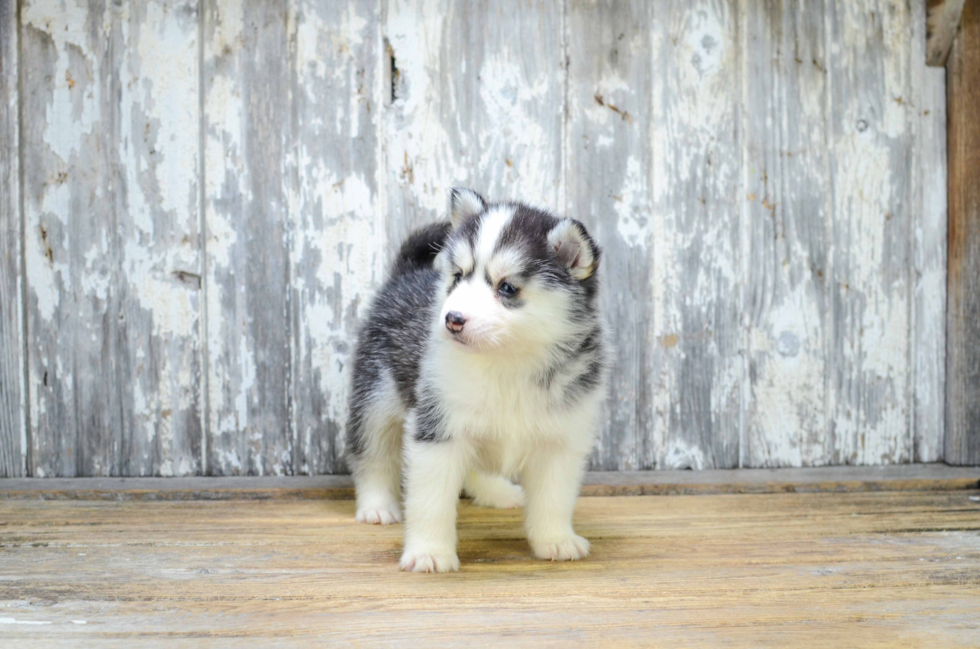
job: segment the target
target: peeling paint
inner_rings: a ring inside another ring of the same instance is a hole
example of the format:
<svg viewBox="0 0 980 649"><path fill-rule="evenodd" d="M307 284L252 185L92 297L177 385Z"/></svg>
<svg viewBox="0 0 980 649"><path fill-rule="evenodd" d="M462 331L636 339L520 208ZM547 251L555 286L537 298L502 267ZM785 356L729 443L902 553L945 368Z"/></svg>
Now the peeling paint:
<svg viewBox="0 0 980 649"><path fill-rule="evenodd" d="M943 79L922 67L923 2L898 5L871 0L772 7L736 0L616 4L531 2L489 11L486 23L475 24L466 5L442 0L393 0L389 3L299 0L262 4L165 0L97 7L77 0L23 2L20 19L29 96L24 97L24 231L31 432L38 476L120 472L141 475L320 473L343 471L343 433L354 335L398 241L414 226L443 217L447 190L463 183L494 199L517 198L580 218L603 245L604 304L614 323L615 369L593 467L608 469L792 466L941 460L945 290L945 164Z"/></svg>
<svg viewBox="0 0 980 649"><path fill-rule="evenodd" d="M615 198L614 209L618 217L617 228L620 236L631 245L645 247L652 213L652 206L649 201L647 179L642 172L640 163L637 158L632 156L627 161L626 170L619 193Z"/></svg>
<svg viewBox="0 0 980 649"><path fill-rule="evenodd" d="M197 293L172 278L175 270L197 270L197 60L196 4L176 1L100 8L76 2L38 2L25 3L21 17L31 61L43 78L34 84L36 108L24 107L30 200L25 204L27 281L31 289L29 320L32 333L30 379L37 387L30 403L37 470L47 475L158 474L165 463L184 460L200 440L201 422L194 384L198 370ZM74 434L83 425L85 436Z"/></svg>
<svg viewBox="0 0 980 649"><path fill-rule="evenodd" d="M448 190L454 185L471 185L498 199L515 198L555 208L559 206L562 91L560 83L560 7L545 4L518 7L494 16L500 25L491 40L468 39L465 12L441 10L436 2L393 2L387 11L386 34L399 64L398 90L386 122L390 220L398 224L397 239L414 226L443 216ZM463 76L445 75L441 69L447 55L468 71ZM530 41L520 37L521 33L536 33L540 37ZM480 99L467 94L472 87Z"/></svg>

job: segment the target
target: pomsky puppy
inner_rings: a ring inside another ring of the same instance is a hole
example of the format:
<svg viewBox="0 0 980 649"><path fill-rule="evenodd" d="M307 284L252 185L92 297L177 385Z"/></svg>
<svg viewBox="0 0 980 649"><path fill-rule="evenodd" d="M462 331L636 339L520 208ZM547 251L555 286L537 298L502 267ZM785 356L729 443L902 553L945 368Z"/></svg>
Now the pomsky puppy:
<svg viewBox="0 0 980 649"><path fill-rule="evenodd" d="M434 224L414 232L401 247L390 276L375 299L360 330L355 358L347 435L350 462L356 486L357 521L386 524L401 522L400 498L404 472L405 542L401 569L428 573L458 570L456 523L457 503L462 489L479 505L504 508L525 505L525 530L535 556L547 560L574 560L588 556L589 542L573 531L572 515L606 391L606 342L598 305L600 249L581 223L519 203L489 203L470 189L453 189L450 203L451 223Z"/></svg>

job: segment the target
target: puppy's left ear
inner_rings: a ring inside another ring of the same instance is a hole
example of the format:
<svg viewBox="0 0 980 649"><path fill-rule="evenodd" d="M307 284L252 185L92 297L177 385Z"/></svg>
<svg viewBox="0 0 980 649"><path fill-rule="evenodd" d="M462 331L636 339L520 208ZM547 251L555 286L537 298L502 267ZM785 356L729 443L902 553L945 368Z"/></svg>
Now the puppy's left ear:
<svg viewBox="0 0 980 649"><path fill-rule="evenodd" d="M568 268L571 275L578 280L583 280L592 276L597 271L600 255L600 250L581 223L573 219L563 219L548 233L548 244L558 259Z"/></svg>
<svg viewBox="0 0 980 649"><path fill-rule="evenodd" d="M487 204L481 195L471 189L456 187L451 190L450 199L450 215L453 229L458 228L462 222L469 217L483 212L487 208Z"/></svg>

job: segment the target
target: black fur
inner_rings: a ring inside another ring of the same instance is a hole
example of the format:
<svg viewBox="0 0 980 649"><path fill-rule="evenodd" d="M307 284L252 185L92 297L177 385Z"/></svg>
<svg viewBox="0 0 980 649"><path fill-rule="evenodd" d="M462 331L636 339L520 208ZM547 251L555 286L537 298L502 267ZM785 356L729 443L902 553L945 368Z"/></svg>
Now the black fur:
<svg viewBox="0 0 980 649"><path fill-rule="evenodd" d="M425 226L413 232L401 246L395 260L391 273L394 276L406 273L412 270L425 269L430 269L436 257L444 245L451 230L450 222L440 222Z"/></svg>
<svg viewBox="0 0 980 649"><path fill-rule="evenodd" d="M435 395L425 392L420 397L417 412L417 426L415 437L417 441L433 442L438 441L444 438L444 428L438 405L438 401Z"/></svg>
<svg viewBox="0 0 980 649"><path fill-rule="evenodd" d="M353 382L347 430L347 443L351 453L358 456L363 450L363 425L364 409L387 370L394 380L400 396L410 409L416 404L415 385L418 378L420 360L428 339L436 288L440 280L439 274L431 265L445 243L451 225L447 222L426 226L412 233L401 247L393 265L391 276L374 299L367 318L360 328L353 369Z"/></svg>
<svg viewBox="0 0 980 649"><path fill-rule="evenodd" d="M356 456L364 450L363 410L387 373L393 378L400 396L407 409L416 409L417 426L416 439L423 441L439 441L445 435L436 395L416 393L421 360L430 342L431 325L442 278L432 265L439 251L455 242L465 242L472 247L487 209L495 207L484 202L484 212L466 217L453 231L449 223L437 223L413 232L402 246L392 268L392 275L378 293L360 330L353 368L353 384L347 433L349 451ZM597 306L598 279L596 273L583 280L576 280L548 244L548 234L561 221L548 213L523 204L506 204L516 212L502 233L498 245L519 248L526 260L523 276L537 276L556 289L573 293L575 309L571 317L591 331L586 337L558 344L552 354L553 361L540 378L541 388L550 389L555 377L578 359L587 359L586 369L570 379L563 395L565 402L571 402L600 385L605 362ZM602 252L580 223L576 222L583 234L597 265ZM518 293L508 305L518 309L521 304Z"/></svg>

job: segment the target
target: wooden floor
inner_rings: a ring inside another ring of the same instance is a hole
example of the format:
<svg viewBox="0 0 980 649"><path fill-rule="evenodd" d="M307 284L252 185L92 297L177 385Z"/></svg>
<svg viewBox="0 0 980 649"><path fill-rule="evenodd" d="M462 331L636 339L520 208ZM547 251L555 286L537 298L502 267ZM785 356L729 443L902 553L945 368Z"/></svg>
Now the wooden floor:
<svg viewBox="0 0 980 649"><path fill-rule="evenodd" d="M495 511L460 503L460 573L448 575L404 574L397 569L402 528L355 525L352 500L103 501L0 499L0 646L133 646L135 642L173 646L314 645L326 642L350 646L581 646L669 645L676 646L980 646L980 500L977 489L941 491L582 497L576 515L578 531L592 540L593 556L576 564L533 561L523 535L519 511Z"/></svg>

